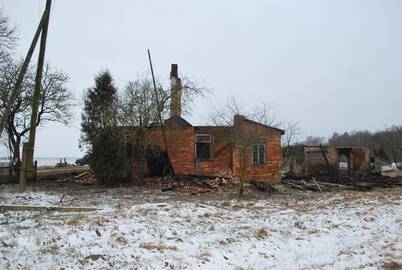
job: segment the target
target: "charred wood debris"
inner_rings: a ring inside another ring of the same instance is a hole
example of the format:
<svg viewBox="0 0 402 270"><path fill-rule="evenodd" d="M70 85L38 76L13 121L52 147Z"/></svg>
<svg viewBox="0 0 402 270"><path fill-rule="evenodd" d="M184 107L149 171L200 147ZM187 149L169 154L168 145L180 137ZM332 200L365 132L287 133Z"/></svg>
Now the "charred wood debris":
<svg viewBox="0 0 402 270"><path fill-rule="evenodd" d="M340 175L325 175L321 176L307 175L297 175L290 173L286 173L282 180L282 184L290 188L299 190L321 192L329 192L343 190L368 191L374 188L390 188L402 186L402 177L392 177L379 174ZM166 192L171 191L190 195L194 195L211 192L220 192L225 189L236 188L240 184L238 178L232 175L230 171L221 171L213 176L197 176L193 175L160 177L156 176L149 176L141 180L142 184L146 187L150 187L154 191ZM245 183L246 188L268 193L272 193L276 191L275 187L265 181L251 180ZM73 177L72 181L85 185L92 185L96 183L96 178L93 173L89 171Z"/></svg>
<svg viewBox="0 0 402 270"><path fill-rule="evenodd" d="M159 192L167 192L171 191L189 195L195 195L212 192L222 192L223 190L232 188L234 189L238 187L240 183L239 179L236 177L229 171L222 170L212 176L200 176L192 175L178 176L180 175L163 177L155 176L149 176L142 179L140 181L145 187L149 187L153 190ZM272 193L276 191L276 190L273 186L263 181L250 180L245 183L245 187L251 189L261 191L259 192ZM73 177L73 181L84 185L92 185L96 183L96 178L92 172L86 172Z"/></svg>
<svg viewBox="0 0 402 270"><path fill-rule="evenodd" d="M289 173L284 176L281 183L291 188L302 190L309 190L319 192L329 192L339 190L369 191L374 188L385 188L402 187L402 178L397 178L376 174L344 175L332 176L334 175L322 176L315 176L311 175L305 176L300 176Z"/></svg>

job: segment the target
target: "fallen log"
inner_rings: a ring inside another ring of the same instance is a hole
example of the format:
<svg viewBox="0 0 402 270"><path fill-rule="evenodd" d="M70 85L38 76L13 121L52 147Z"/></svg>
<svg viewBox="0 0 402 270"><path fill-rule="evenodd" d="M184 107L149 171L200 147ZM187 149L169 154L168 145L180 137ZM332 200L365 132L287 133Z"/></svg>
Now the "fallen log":
<svg viewBox="0 0 402 270"><path fill-rule="evenodd" d="M2 240L0 240L0 241L3 245L5 247L9 247L14 248L14 245L8 244Z"/></svg>
<svg viewBox="0 0 402 270"><path fill-rule="evenodd" d="M400 179L380 178L373 178L369 175L365 176L356 176L344 178L342 180L343 184L318 181L313 176L310 181L304 180L296 180L286 179L282 180L282 183L289 186L294 188L307 190L318 191L322 192L323 191L346 190L364 191L368 191L374 188L391 188L396 187L402 185L402 181Z"/></svg>
<svg viewBox="0 0 402 270"><path fill-rule="evenodd" d="M351 186L344 185L340 184L336 184L327 182L317 181L318 184L322 186L325 186L337 188L341 189L346 188L350 188Z"/></svg>
<svg viewBox="0 0 402 270"><path fill-rule="evenodd" d="M52 168L47 168L43 169L39 168L37 171L37 179L42 180L54 179L58 178L69 177L87 172L90 170L88 166L70 166L72 167Z"/></svg>
<svg viewBox="0 0 402 270"><path fill-rule="evenodd" d="M67 212L87 212L99 210L100 209L95 208L75 207L67 207L47 206L39 206L19 205L0 205L0 211L46 211Z"/></svg>
<svg viewBox="0 0 402 270"><path fill-rule="evenodd" d="M169 187L161 188L161 192L175 191L177 189L175 187L171 186Z"/></svg>
<svg viewBox="0 0 402 270"><path fill-rule="evenodd" d="M306 188L304 186L292 183L287 180L282 180L282 183L286 185L290 186L294 188L302 190L306 190Z"/></svg>
<svg viewBox="0 0 402 270"><path fill-rule="evenodd" d="M78 175L73 177L74 179L78 179L89 174L89 171L85 171L87 172L84 172Z"/></svg>
<svg viewBox="0 0 402 270"><path fill-rule="evenodd" d="M308 190L322 192L321 193L324 191L329 191L327 192L334 191L332 190L334 189L330 188L321 187L321 191L320 190L317 186L318 185L312 184L306 184L308 183L304 184L304 187Z"/></svg>
<svg viewBox="0 0 402 270"><path fill-rule="evenodd" d="M282 184L283 183L290 186L294 188L305 190L319 191L320 192L328 191L328 192L339 189L346 189L350 190L354 188L351 186L345 186L337 184L322 182L311 180L314 182L312 183L307 183L306 181L288 180L282 180Z"/></svg>

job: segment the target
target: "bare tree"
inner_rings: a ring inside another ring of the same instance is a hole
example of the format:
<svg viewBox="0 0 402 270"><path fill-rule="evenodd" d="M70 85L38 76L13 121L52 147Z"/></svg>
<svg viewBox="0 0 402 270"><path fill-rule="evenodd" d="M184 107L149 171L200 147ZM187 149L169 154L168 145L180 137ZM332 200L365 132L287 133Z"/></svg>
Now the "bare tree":
<svg viewBox="0 0 402 270"><path fill-rule="evenodd" d="M258 103L251 107L247 107L241 104L234 96L228 98L225 104L219 107L213 106L212 112L209 116L210 120L216 125L221 125L232 126L234 123L233 115L243 115L248 119L253 120L260 123L274 127L279 127L282 123L278 121L274 105L263 101Z"/></svg>
<svg viewBox="0 0 402 270"><path fill-rule="evenodd" d="M224 136L230 140L231 145L240 152L240 184L238 192L238 197L242 196L244 189L244 184L246 181L245 177L249 161L247 157L247 153L250 149L252 144L260 141L261 137L269 137L272 131L268 128L264 134L254 133L243 127L241 123L235 121L235 116L243 116L248 119L255 121L259 123L273 127L278 127L282 124L277 119L276 113L273 105L265 102L258 103L254 106L247 109L243 106L233 97L230 97L224 106L218 108L214 107L213 112L210 116L211 121L216 125L233 126L230 130L231 134ZM287 140L289 144L292 140L292 136L295 136L297 132L297 125L295 124L287 126L293 130ZM273 174L279 173L274 171Z"/></svg>
<svg viewBox="0 0 402 270"><path fill-rule="evenodd" d="M390 163L394 163L398 169L402 169L399 165L402 161L402 127L393 126L382 131L377 133L377 137L378 143L383 153L386 158Z"/></svg>
<svg viewBox="0 0 402 270"><path fill-rule="evenodd" d="M42 82L42 86L41 97L38 116L36 126L42 126L50 122L59 122L67 125L72 116L71 108L74 106L72 93L66 88L66 84L68 77L63 72L52 69L50 65L46 65ZM24 79L21 90L16 96L16 100L12 106L7 120L6 118L6 129L7 138L6 145L12 154L12 162L18 175L18 169L21 162L20 148L30 129L30 125L31 103L34 90L34 75L31 68ZM8 60L0 69L0 109L4 109L7 106L8 96L14 87L15 82L18 75L20 64L12 60Z"/></svg>
<svg viewBox="0 0 402 270"><path fill-rule="evenodd" d="M158 124L158 110L155 96L151 80L146 76L141 75L134 81L128 82L123 92L119 97L119 124L124 126L139 127L144 127L144 128ZM167 118L167 106L168 94L162 87L159 82L157 87L159 98L164 107L160 110L164 113L163 118Z"/></svg>
<svg viewBox="0 0 402 270"><path fill-rule="evenodd" d="M290 163L292 159L292 154L290 150L292 145L296 142L300 134L300 131L299 124L296 122L292 123L287 123L284 127L285 133L283 137L282 135L282 164L281 168L283 169L287 167Z"/></svg>
<svg viewBox="0 0 402 270"><path fill-rule="evenodd" d="M360 131L345 132L342 134L338 134L336 131L329 140L329 145L334 146L346 146L367 147L374 156L390 163L395 163L398 167L398 163L402 163L402 126L392 126L376 132L364 131L366 130Z"/></svg>
<svg viewBox="0 0 402 270"><path fill-rule="evenodd" d="M142 166L142 171L144 171L145 161L145 156L147 149L148 141L147 143L146 133L149 128L160 125L160 120L162 123L169 118L169 107L172 97L172 90L168 87L164 87L161 82L157 79L157 92L159 103L156 100L155 92L153 88L153 83L149 75L138 75L136 80L128 82L124 90L119 97L119 125L123 126L129 129L130 136L126 136L127 143L129 143L131 148L135 149L134 158L141 162ZM205 88L199 87L197 83L186 78L181 80L182 100L181 99L182 107L185 113L190 113L190 109L192 104L197 97L203 96L209 91ZM160 111L162 119L158 119Z"/></svg>
<svg viewBox="0 0 402 270"><path fill-rule="evenodd" d="M302 143L303 144L311 146L317 146L326 144L326 141L324 137L310 136L312 135L308 136L307 136Z"/></svg>
<svg viewBox="0 0 402 270"><path fill-rule="evenodd" d="M191 109L194 103L197 98L204 98L210 93L209 89L201 85L196 81L189 78L183 75L180 75L182 79L181 78L182 94L182 107L184 114L191 114ZM167 106L171 100L171 95L172 91L171 91L170 87L165 87L164 93L165 91L166 99L162 102L166 112Z"/></svg>
<svg viewBox="0 0 402 270"><path fill-rule="evenodd" d="M16 30L15 27L11 27L9 21L9 17L5 16L3 11L1 9L0 11L0 64L3 63L9 58L10 54L10 50L11 50L15 47L17 39L15 34Z"/></svg>
<svg viewBox="0 0 402 270"><path fill-rule="evenodd" d="M141 176L143 175L145 167L145 156L147 148L146 132L149 127L158 125L159 121L159 112L156 100L155 92L153 88L152 81L148 76L139 75L137 79L128 83L119 98L119 114L119 124L127 129L126 133L130 134L125 136L125 142L129 150L129 155L128 159L135 159L139 161L141 165ZM160 103L163 108L159 111L166 114L167 110L166 106L167 94L158 82L157 87L158 97L161 101Z"/></svg>

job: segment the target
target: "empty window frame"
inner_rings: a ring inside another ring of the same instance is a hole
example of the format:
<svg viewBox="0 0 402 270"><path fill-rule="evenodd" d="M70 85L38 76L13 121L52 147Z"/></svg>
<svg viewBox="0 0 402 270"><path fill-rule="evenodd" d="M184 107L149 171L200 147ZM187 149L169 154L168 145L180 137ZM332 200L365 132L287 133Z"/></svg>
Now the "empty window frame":
<svg viewBox="0 0 402 270"><path fill-rule="evenodd" d="M207 134L197 134L196 137L196 159L201 160L208 160L212 159L212 140L211 135Z"/></svg>
<svg viewBox="0 0 402 270"><path fill-rule="evenodd" d="M266 155L265 144L253 144L252 147L252 164L255 165L262 165L266 163Z"/></svg>

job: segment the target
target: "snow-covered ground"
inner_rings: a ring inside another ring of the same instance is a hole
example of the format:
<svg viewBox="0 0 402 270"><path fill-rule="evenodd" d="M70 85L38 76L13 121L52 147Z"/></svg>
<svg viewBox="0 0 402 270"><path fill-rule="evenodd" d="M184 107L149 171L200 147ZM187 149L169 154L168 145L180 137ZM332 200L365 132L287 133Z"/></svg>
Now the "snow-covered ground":
<svg viewBox="0 0 402 270"><path fill-rule="evenodd" d="M390 265L402 265L402 189L391 189L386 191L376 191L364 193L348 192L326 194L304 193L269 195L262 199L228 200L213 200L196 197L183 200L168 196L162 197L158 200L121 198L117 199L108 192L75 198L72 194L63 198L67 205L93 205L101 210L88 213L28 212L0 212L0 269L363 269L380 269ZM0 193L0 204L60 205L61 195L38 192L32 192L21 195L7 191Z"/></svg>

